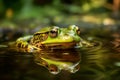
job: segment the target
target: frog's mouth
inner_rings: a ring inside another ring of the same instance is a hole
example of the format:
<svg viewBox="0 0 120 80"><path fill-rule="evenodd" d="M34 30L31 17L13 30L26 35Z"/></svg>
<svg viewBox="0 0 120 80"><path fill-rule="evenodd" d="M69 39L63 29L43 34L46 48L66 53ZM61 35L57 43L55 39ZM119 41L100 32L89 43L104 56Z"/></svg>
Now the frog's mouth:
<svg viewBox="0 0 120 80"><path fill-rule="evenodd" d="M46 48L59 49L63 48L62 49L70 48L74 48L76 46L77 42L65 42L61 43L47 43L42 45Z"/></svg>

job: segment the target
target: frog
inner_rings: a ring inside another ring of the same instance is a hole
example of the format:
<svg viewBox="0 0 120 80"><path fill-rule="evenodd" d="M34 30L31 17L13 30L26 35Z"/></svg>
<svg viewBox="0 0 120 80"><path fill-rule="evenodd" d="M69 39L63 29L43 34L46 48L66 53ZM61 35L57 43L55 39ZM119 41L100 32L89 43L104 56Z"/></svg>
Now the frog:
<svg viewBox="0 0 120 80"><path fill-rule="evenodd" d="M71 25L67 27L62 27L62 28L57 26L49 27L45 27L41 29L37 32L36 32L32 35L30 35L18 38L12 47L16 50L18 51L31 53L32 52L38 52L42 50L51 49L62 49L75 48L77 46L82 47L83 45L81 44L87 44L85 45L90 46L92 45L88 42L84 40L80 37L80 34L81 32L79 27L75 25Z"/></svg>

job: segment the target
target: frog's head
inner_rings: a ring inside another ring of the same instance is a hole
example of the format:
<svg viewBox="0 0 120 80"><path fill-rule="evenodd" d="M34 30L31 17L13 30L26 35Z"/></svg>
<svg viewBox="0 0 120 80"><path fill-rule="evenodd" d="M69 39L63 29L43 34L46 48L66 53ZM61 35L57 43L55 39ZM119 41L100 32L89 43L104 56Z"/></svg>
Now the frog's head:
<svg viewBox="0 0 120 80"><path fill-rule="evenodd" d="M80 30L77 26L73 25L71 26L70 26L67 28L60 28L55 26L53 27L48 27L41 29L38 33L37 31L34 35L31 43L37 46L37 47L41 47L42 44L42 47L48 47L52 48L50 47L55 48L69 48L75 46L80 40L81 39L79 35L80 35Z"/></svg>

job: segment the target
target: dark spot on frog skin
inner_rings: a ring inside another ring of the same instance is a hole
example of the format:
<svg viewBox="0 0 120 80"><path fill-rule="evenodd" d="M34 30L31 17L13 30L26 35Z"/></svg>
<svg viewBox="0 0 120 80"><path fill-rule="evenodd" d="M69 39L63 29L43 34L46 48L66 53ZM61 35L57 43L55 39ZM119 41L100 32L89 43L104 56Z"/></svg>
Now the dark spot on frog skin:
<svg viewBox="0 0 120 80"><path fill-rule="evenodd" d="M18 43L17 47L18 46L19 49L21 47L21 43Z"/></svg>
<svg viewBox="0 0 120 80"><path fill-rule="evenodd" d="M28 44L24 46L26 47L24 48L28 48Z"/></svg>
<svg viewBox="0 0 120 80"><path fill-rule="evenodd" d="M21 48L24 48L24 44L21 44Z"/></svg>

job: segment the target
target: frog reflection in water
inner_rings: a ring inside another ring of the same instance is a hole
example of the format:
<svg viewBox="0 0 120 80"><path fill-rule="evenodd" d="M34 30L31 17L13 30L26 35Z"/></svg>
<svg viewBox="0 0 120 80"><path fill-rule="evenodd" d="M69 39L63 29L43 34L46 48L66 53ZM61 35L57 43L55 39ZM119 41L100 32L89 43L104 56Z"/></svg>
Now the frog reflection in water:
<svg viewBox="0 0 120 80"><path fill-rule="evenodd" d="M19 38L17 40L14 44L14 46L17 51L28 52L32 52L35 56L37 63L48 68L49 69L51 73L56 74L61 70L64 69L69 71L73 73L77 71L79 66L78 66L80 59L80 57L76 51L70 51L72 50L77 46L81 46L81 44L86 44L87 46L91 46L91 44L87 42L82 39L81 40L80 34L80 30L78 26L72 25L67 28L61 28L54 26L56 27L47 27L42 29L38 32L37 32L33 35L28 36ZM60 50L58 51L56 53L56 50ZM52 50L52 52L49 51ZM64 52L61 52L62 51Z"/></svg>
<svg viewBox="0 0 120 80"><path fill-rule="evenodd" d="M74 73L78 71L80 67L79 62L80 64L80 54L74 49L68 49L64 50L66 49L62 50L56 49L57 50L45 51L41 51L41 54L36 53L34 54L35 58L34 56L35 60L35 62L39 65L41 65L45 67L49 70L50 73L54 74L58 74L61 70L65 70L71 72L69 73Z"/></svg>

